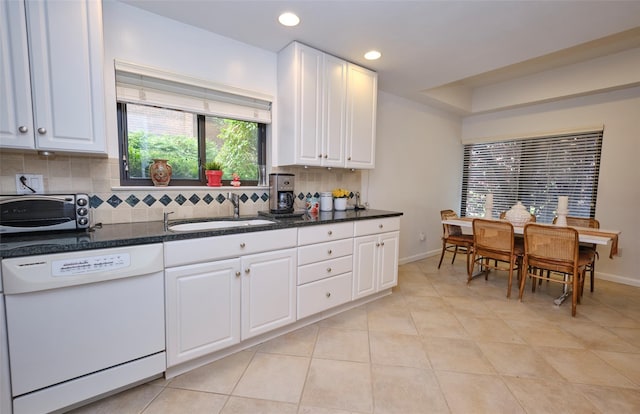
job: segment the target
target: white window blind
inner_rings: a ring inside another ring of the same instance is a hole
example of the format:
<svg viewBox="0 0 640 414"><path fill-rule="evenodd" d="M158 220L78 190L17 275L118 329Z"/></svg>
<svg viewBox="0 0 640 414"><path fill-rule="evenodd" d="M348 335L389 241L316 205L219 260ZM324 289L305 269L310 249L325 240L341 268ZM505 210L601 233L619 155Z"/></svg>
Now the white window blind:
<svg viewBox="0 0 640 414"><path fill-rule="evenodd" d="M235 90L229 91L205 81L129 64L116 62L116 97L118 102L132 103L155 106L184 111L193 113L267 124L271 122L271 101L262 97L251 96Z"/></svg>
<svg viewBox="0 0 640 414"><path fill-rule="evenodd" d="M464 145L464 165L462 189L461 211L468 217L479 217L484 215L484 206L485 194L493 193L494 218L498 218L500 212L509 210L517 201L521 201L536 218L538 222L551 223L556 214L558 196L569 196L569 215L583 217L595 217L595 212L603 133L598 131L504 141L470 144Z"/></svg>

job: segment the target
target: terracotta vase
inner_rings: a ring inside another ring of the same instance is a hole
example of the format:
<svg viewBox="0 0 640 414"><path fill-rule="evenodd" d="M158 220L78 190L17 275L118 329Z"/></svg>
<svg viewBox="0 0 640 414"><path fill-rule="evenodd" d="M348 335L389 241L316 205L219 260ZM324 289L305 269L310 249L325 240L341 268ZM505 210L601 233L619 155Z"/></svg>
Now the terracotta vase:
<svg viewBox="0 0 640 414"><path fill-rule="evenodd" d="M223 174L223 170L205 170L205 174L207 178L207 186L216 187L218 187L222 185L221 183L221 179Z"/></svg>
<svg viewBox="0 0 640 414"><path fill-rule="evenodd" d="M153 159L153 163L149 167L149 174L151 177L151 179L155 186L167 186L170 181L172 173L172 167L168 164L166 159Z"/></svg>

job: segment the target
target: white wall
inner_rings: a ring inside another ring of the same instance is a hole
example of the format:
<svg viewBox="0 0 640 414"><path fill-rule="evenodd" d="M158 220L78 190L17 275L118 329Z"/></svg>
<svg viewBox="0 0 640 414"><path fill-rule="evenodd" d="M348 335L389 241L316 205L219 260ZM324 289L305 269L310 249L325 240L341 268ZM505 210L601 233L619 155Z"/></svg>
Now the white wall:
<svg viewBox="0 0 640 414"><path fill-rule="evenodd" d="M603 145L596 211L596 216L603 229L614 229L623 231L620 240L621 256L608 259L608 249L600 247L600 259L595 266L598 277L640 287L640 216L638 210L640 199L640 86L624 90L571 99L554 103L535 105L525 108L469 117L463 120L462 136L464 143L492 136L522 136L540 132L604 125Z"/></svg>
<svg viewBox="0 0 640 414"><path fill-rule="evenodd" d="M402 263L415 260L440 252L442 229L440 222L440 210L450 208L459 212L462 168L462 147L460 143L461 123L459 117L383 92L379 92L378 101L376 156L376 168L368 173L368 180L363 180L369 203L376 208L404 212L401 222L400 257ZM419 241L419 233L425 233L426 241Z"/></svg>
<svg viewBox="0 0 640 414"><path fill-rule="evenodd" d="M117 138L117 126L115 106L115 84L113 63L115 59L152 67L224 85L247 90L275 97L277 90L277 57L275 53L258 48L153 14L116 1L104 0L103 7L105 53L105 83L107 107L107 138L110 157L118 157Z"/></svg>

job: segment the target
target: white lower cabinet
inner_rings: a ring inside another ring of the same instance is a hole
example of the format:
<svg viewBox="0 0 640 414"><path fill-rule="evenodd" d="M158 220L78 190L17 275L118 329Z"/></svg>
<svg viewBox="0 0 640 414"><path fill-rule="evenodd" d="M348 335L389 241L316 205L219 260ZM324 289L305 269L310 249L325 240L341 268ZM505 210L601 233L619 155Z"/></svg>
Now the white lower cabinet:
<svg viewBox="0 0 640 414"><path fill-rule="evenodd" d="M242 340L264 333L296 321L296 248L290 249L247 256L242 258L242 295L241 306L242 310L241 335Z"/></svg>
<svg viewBox="0 0 640 414"><path fill-rule="evenodd" d="M167 351L168 366L172 366L235 344L240 342L240 259L229 259L215 262L185 266L169 269L165 271L166 295L166 317Z"/></svg>
<svg viewBox="0 0 640 414"><path fill-rule="evenodd" d="M167 366L170 368L207 355L355 300L396 286L398 273L399 217L387 218L325 224L322 225L165 242L164 252L166 293L166 324Z"/></svg>
<svg viewBox="0 0 640 414"><path fill-rule="evenodd" d="M298 246L297 293L298 299L297 314L298 320L351 301L353 258L353 223L334 223L325 225L302 228L298 230Z"/></svg>
<svg viewBox="0 0 640 414"><path fill-rule="evenodd" d="M397 285L399 244L399 218L388 218L386 219L356 222L355 229L356 237L360 234L367 234L362 236L354 238L353 261L354 274L353 279L353 300L358 299Z"/></svg>
<svg viewBox="0 0 640 414"><path fill-rule="evenodd" d="M174 241L165 243L165 265L172 266L165 269L165 285L167 366L172 367L236 344L243 340L294 322L296 318L296 228L207 238Z"/></svg>

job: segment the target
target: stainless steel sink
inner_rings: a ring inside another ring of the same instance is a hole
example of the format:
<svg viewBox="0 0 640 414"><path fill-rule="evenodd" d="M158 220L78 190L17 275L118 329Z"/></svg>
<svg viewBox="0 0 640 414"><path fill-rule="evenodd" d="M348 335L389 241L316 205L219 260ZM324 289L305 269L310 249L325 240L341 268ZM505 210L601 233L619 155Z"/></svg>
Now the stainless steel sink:
<svg viewBox="0 0 640 414"><path fill-rule="evenodd" d="M198 222L188 223L169 225L168 229L171 231L180 232L199 231L220 229L238 227L246 227L251 226L275 224L276 222L270 220L258 219L248 219L246 220L217 220Z"/></svg>

